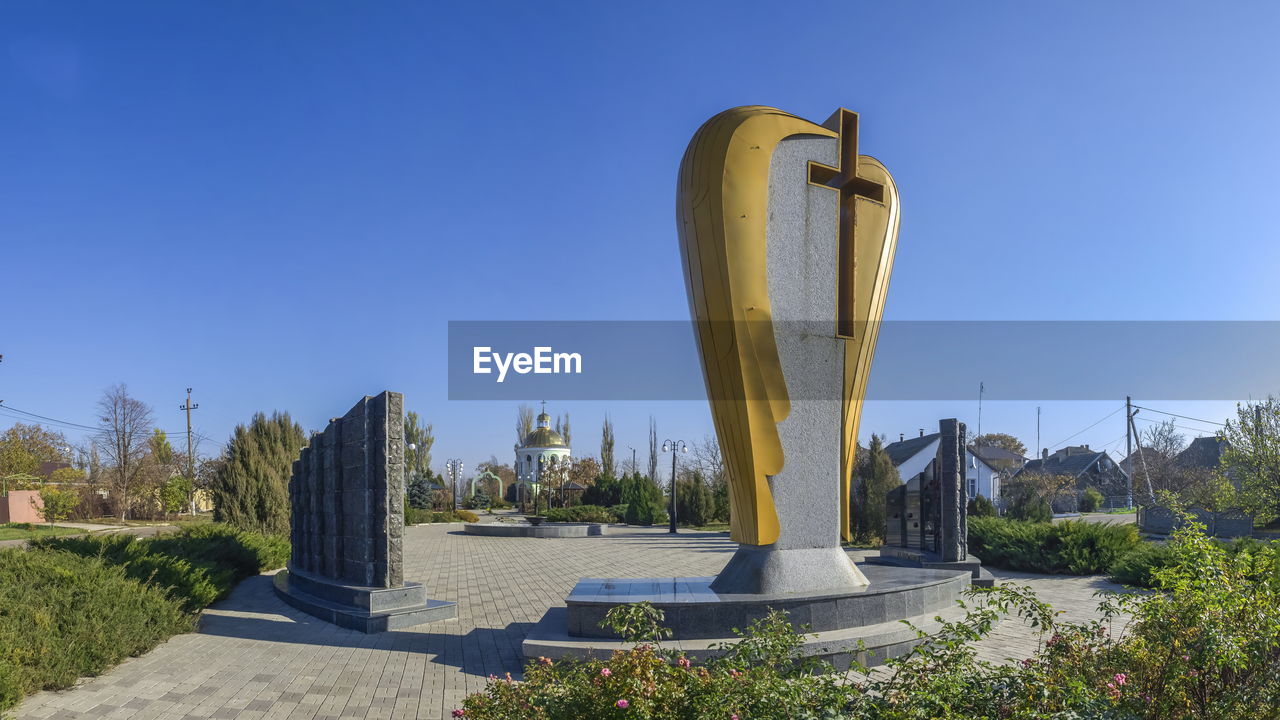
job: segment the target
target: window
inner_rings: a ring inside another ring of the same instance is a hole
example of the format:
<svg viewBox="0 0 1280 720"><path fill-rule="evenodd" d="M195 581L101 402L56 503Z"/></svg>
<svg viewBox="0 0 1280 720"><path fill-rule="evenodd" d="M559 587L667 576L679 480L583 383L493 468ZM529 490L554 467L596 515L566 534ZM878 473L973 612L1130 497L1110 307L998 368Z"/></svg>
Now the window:
<svg viewBox="0 0 1280 720"><path fill-rule="evenodd" d="M970 478L968 485L968 497L972 499L977 496L976 483L976 479Z"/></svg>

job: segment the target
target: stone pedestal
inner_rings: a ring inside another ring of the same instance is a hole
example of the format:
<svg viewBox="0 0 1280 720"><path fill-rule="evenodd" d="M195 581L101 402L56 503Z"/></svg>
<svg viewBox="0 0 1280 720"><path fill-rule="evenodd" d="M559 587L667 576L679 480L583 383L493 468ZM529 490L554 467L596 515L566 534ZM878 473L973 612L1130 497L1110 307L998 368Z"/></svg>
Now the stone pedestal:
<svg viewBox="0 0 1280 720"><path fill-rule="evenodd" d="M582 579L565 601L567 607L550 610L522 643L525 657L608 657L613 650L630 647L609 629L599 626L608 611L616 605L646 601L664 612L664 624L674 632L670 645L700 660L719 654L718 645L736 641L735 628L743 628L774 610L785 611L793 625L809 625L802 654L826 660L843 669L853 660L870 667L902 654L921 641L917 633L899 621L906 620L928 633L938 629L937 617L952 621L963 614L956 602L970 586L969 574L962 572L866 565L859 571L870 581L863 589L808 593L764 593L730 594L715 592L712 577L623 579Z"/></svg>

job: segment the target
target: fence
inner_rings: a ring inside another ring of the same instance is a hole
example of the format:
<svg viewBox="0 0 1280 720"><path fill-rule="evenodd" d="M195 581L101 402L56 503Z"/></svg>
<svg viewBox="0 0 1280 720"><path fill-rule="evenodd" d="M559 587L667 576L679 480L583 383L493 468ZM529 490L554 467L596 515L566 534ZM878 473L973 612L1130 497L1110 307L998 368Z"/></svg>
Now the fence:
<svg viewBox="0 0 1280 720"><path fill-rule="evenodd" d="M1220 538L1250 537L1253 533L1253 518L1238 508L1217 512L1210 511L1200 508L1190 508L1188 512L1194 520L1204 525L1208 535ZM1168 535L1183 524L1183 518L1169 508L1158 505L1146 505L1138 508L1138 525L1140 530L1145 533L1160 535Z"/></svg>

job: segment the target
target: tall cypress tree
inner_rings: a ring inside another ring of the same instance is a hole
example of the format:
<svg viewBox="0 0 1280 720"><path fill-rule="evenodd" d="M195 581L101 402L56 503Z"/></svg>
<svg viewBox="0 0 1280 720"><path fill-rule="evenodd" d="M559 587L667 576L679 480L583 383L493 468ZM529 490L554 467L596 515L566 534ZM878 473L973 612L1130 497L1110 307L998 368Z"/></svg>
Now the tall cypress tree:
<svg viewBox="0 0 1280 720"><path fill-rule="evenodd" d="M301 426L294 422L287 413L273 412L269 418L263 413L256 413L248 426L238 424L228 445L225 463L217 473L210 488L215 508L215 520L248 530L273 534L287 535L290 529L288 485L293 463L307 442Z"/></svg>
<svg viewBox="0 0 1280 720"><path fill-rule="evenodd" d="M851 521L851 533L857 542L868 542L876 538L883 540L886 533L886 506L885 497L889 491L901 484L899 474L884 446L882 437L873 435L869 449L860 449L853 486Z"/></svg>

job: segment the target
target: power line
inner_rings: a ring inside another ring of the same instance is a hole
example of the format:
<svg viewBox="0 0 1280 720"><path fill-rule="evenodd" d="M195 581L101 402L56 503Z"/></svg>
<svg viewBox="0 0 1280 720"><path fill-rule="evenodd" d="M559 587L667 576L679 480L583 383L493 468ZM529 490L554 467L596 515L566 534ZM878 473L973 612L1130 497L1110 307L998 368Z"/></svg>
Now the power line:
<svg viewBox="0 0 1280 720"><path fill-rule="evenodd" d="M1186 430L1191 432L1202 433L1206 431L1206 428L1198 428L1183 426L1174 424L1171 426L1179 429ZM1155 425L1156 424L1160 424L1162 421L1155 420L1148 418L1137 417L1136 419Z"/></svg>
<svg viewBox="0 0 1280 720"><path fill-rule="evenodd" d="M21 420L27 417L38 419L50 424L66 429L72 429L93 432L99 432L103 429L98 426L92 426L58 419L19 409L7 404L0 404L0 411L10 411L26 417L20 417L0 412L0 415L14 419ZM176 432L164 431L167 436L181 437L185 436L187 432L180 431Z"/></svg>
<svg viewBox="0 0 1280 720"><path fill-rule="evenodd" d="M1132 407L1143 409L1148 411L1192 421L1221 426L1225 426L1227 423L1200 419L1192 417L1155 409L1144 406L1135 405Z"/></svg>
<svg viewBox="0 0 1280 720"><path fill-rule="evenodd" d="M1110 418L1124 409L1124 406L1120 406L1102 418L1081 430L1066 438L1055 443L1050 443L1047 447L1053 447L1061 445L1100 424Z"/></svg>

